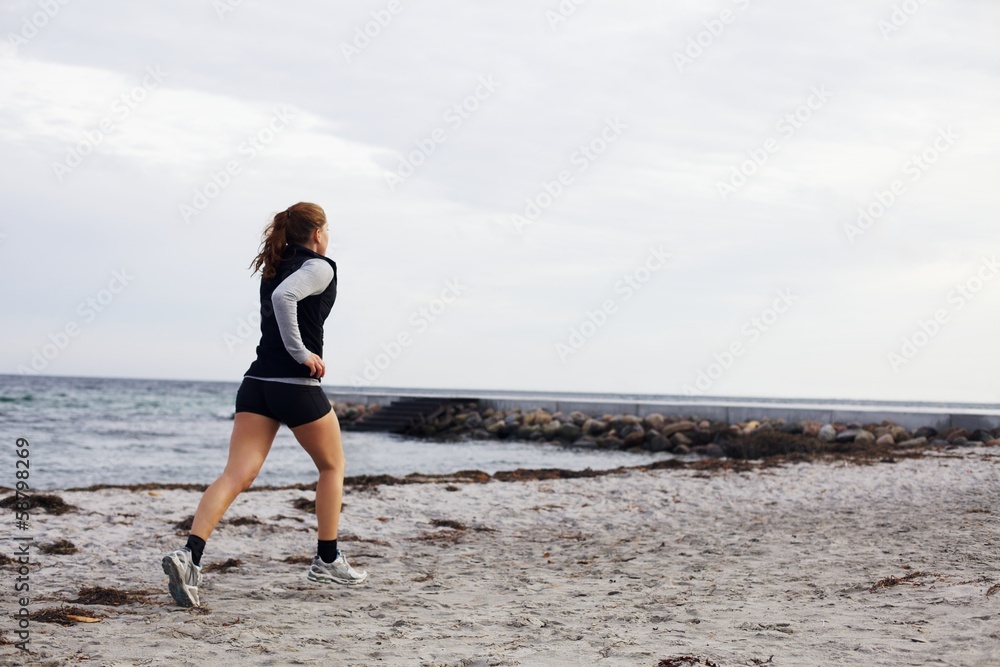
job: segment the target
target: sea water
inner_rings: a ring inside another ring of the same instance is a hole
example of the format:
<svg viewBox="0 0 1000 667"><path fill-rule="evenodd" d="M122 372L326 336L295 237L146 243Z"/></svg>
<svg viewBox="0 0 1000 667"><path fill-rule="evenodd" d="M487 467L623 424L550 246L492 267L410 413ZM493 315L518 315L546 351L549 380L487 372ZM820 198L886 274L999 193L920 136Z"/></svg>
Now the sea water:
<svg viewBox="0 0 1000 667"><path fill-rule="evenodd" d="M36 490L76 488L99 484L170 483L211 483L225 467L238 382L221 382L0 375L0 487L15 487L16 439L23 438L29 442L30 488ZM645 464L671 455L583 449L552 444L509 440L471 440L459 442L438 442L386 433L342 432L348 475L373 474L445 473L475 469L489 473L520 468L604 469ZM285 425L281 427L255 485L278 485L315 482L317 476L314 464Z"/></svg>

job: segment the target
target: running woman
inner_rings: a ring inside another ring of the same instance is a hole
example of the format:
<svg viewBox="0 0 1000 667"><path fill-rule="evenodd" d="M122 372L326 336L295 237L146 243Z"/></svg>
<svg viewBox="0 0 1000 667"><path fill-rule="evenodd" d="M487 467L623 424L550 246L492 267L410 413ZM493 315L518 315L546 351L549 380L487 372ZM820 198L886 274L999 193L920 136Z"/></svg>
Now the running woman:
<svg viewBox="0 0 1000 667"><path fill-rule="evenodd" d="M260 294L261 336L255 361L249 367L236 394L234 422L226 468L201 497L186 545L162 558L163 571L169 576L169 592L180 607L200 606L198 591L201 575L201 558L208 538L236 496L251 486L263 464L281 423L286 424L317 466L319 473L315 499L318 530L317 552L307 573L309 581L355 585L367 580L367 572L354 570L337 544L345 465L339 421L319 383L326 369L322 358L323 326L337 296L336 264L325 256L330 237L325 212L316 204L300 202L277 214L264 231L260 252L250 265L261 272Z"/></svg>

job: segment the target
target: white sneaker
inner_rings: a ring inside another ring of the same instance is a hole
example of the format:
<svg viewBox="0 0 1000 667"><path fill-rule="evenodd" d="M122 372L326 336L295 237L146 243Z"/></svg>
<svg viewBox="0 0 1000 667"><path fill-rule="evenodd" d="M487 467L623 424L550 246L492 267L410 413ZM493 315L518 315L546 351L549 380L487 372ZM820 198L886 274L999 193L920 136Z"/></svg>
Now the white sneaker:
<svg viewBox="0 0 1000 667"><path fill-rule="evenodd" d="M169 589L173 598L178 605L184 607L198 607L200 603L198 593L201 575L201 568L193 563L191 551L186 547L168 553L162 560L163 572L169 576Z"/></svg>
<svg viewBox="0 0 1000 667"><path fill-rule="evenodd" d="M331 563L323 562L318 555L315 556L306 577L311 581L328 583L329 582L348 585L356 585L365 581L368 576L366 571L359 572L349 565L343 552L338 550L337 558Z"/></svg>

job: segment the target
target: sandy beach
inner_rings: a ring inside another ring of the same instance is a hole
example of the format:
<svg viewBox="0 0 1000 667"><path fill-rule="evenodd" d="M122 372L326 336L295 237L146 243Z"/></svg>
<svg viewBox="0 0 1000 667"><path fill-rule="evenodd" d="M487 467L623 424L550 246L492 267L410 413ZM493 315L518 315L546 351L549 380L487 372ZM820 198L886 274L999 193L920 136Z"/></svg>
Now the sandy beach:
<svg viewBox="0 0 1000 667"><path fill-rule="evenodd" d="M173 605L159 561L165 552L184 544L179 522L193 513L201 493L183 489L68 491L56 493L78 510L56 515L32 512L31 609L74 607L101 621L66 625L32 621L28 654L15 648L15 564L4 565L10 584L3 587L4 622L0 663L36 665L522 665L719 665L1000 665L1000 449L981 447L929 452L920 457L861 465L846 461L790 463L737 472L730 468L630 471L589 478L477 483L470 481L348 487L339 539L351 562L371 573L367 584L353 589L322 587L305 580L306 564L315 547L315 517L308 512L309 489L259 490L241 494L207 544L205 567L238 558L238 565L204 574L201 609L181 609ZM82 589L98 585L138 595L119 606L77 604ZM72 555L45 555L38 548L66 539L79 550Z"/></svg>

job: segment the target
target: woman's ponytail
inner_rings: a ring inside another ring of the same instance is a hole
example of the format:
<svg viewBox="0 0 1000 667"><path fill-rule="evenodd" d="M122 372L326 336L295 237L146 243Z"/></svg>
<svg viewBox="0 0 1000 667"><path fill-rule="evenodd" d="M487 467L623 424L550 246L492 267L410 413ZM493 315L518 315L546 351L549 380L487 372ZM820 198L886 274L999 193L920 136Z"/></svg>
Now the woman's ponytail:
<svg viewBox="0 0 1000 667"><path fill-rule="evenodd" d="M289 243L306 244L314 230L323 227L326 223L326 216L322 208L315 204L300 202L276 214L263 232L260 252L250 264L255 274L260 269L264 280L272 280L277 272L285 246Z"/></svg>

